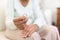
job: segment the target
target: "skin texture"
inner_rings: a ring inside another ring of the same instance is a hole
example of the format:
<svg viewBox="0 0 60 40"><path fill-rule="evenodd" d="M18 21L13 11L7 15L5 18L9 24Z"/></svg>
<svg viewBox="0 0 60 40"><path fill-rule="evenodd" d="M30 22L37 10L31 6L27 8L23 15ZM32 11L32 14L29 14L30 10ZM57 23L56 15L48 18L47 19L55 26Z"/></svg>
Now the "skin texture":
<svg viewBox="0 0 60 40"><path fill-rule="evenodd" d="M29 1L30 0L20 0L20 4L21 3L23 7L26 7Z"/></svg>
<svg viewBox="0 0 60 40"><path fill-rule="evenodd" d="M15 25L16 25L18 29L23 30L25 28L27 20L25 16L20 17L16 18L13 20L13 21Z"/></svg>
<svg viewBox="0 0 60 40"><path fill-rule="evenodd" d="M38 30L38 26L36 24L28 25L26 24L27 20L28 19L24 16L17 18L13 20L14 24L16 25L18 29L23 30L22 35L22 37L27 38L25 37L29 37L33 34L32 33L37 31ZM20 0L20 1L24 8L25 7L26 7L29 1L30 0Z"/></svg>
<svg viewBox="0 0 60 40"><path fill-rule="evenodd" d="M22 34L23 34L23 38L24 36L25 38L31 36L33 32L37 32L38 30L38 29L37 25L29 25L29 26L25 28Z"/></svg>
<svg viewBox="0 0 60 40"><path fill-rule="evenodd" d="M16 25L18 29L23 30L22 35L22 37L26 37L24 38L31 36L34 31L35 33L38 29L38 26L35 24L30 25L26 25L27 20L28 19L24 16L17 18L13 20L14 24Z"/></svg>

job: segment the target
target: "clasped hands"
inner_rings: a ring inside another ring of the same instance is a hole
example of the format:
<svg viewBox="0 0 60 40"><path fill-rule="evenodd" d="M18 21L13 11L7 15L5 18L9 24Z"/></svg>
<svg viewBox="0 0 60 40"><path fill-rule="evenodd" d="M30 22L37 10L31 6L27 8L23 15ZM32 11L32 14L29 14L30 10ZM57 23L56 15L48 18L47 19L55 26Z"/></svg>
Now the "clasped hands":
<svg viewBox="0 0 60 40"><path fill-rule="evenodd" d="M23 30L22 35L22 36L26 38L26 37L30 37L34 31L35 33L38 29L38 26L36 24L28 25L25 23L28 21L26 17L24 16L21 17L17 18L13 20L14 24L16 25L19 30Z"/></svg>

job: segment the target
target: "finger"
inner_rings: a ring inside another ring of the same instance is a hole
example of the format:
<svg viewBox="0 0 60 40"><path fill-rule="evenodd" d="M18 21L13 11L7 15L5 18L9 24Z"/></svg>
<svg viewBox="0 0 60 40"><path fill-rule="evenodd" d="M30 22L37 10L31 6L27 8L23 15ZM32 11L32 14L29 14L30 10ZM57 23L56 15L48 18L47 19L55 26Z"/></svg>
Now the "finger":
<svg viewBox="0 0 60 40"><path fill-rule="evenodd" d="M26 19L22 21L24 22L22 23L25 23L29 20Z"/></svg>
<svg viewBox="0 0 60 40"><path fill-rule="evenodd" d="M13 22L14 20L15 22L21 20L21 18L19 17L15 18L14 18Z"/></svg>
<svg viewBox="0 0 60 40"><path fill-rule="evenodd" d="M29 29L28 31L29 27L27 27L24 31L24 35L26 38L29 33Z"/></svg>
<svg viewBox="0 0 60 40"><path fill-rule="evenodd" d="M24 20L17 21L15 22L20 22L20 24L26 24L27 20L28 19L24 19Z"/></svg>
<svg viewBox="0 0 60 40"><path fill-rule="evenodd" d="M30 34L29 32L28 36L32 36L30 35L35 31L33 26L31 26L30 29Z"/></svg>
<svg viewBox="0 0 60 40"><path fill-rule="evenodd" d="M27 37L30 32L29 30L24 36L25 37Z"/></svg>
<svg viewBox="0 0 60 40"><path fill-rule="evenodd" d="M26 24L27 20L23 20L18 22L22 23L20 24Z"/></svg>
<svg viewBox="0 0 60 40"><path fill-rule="evenodd" d="M29 31L31 32L27 35L30 37L34 31L33 29L32 31Z"/></svg>
<svg viewBox="0 0 60 40"><path fill-rule="evenodd" d="M20 17L20 19L25 20L26 18L27 17L24 16Z"/></svg>
<svg viewBox="0 0 60 40"><path fill-rule="evenodd" d="M27 28L25 28L23 32L23 36L24 35L28 32Z"/></svg>
<svg viewBox="0 0 60 40"><path fill-rule="evenodd" d="M26 30L23 34L23 37L27 37L28 30L27 32Z"/></svg>
<svg viewBox="0 0 60 40"><path fill-rule="evenodd" d="M26 38L28 35L28 33L29 35L31 31L29 26L27 29L27 33L26 31L25 36Z"/></svg>
<svg viewBox="0 0 60 40"><path fill-rule="evenodd" d="M17 22L13 23L16 25L20 25L21 24Z"/></svg>
<svg viewBox="0 0 60 40"><path fill-rule="evenodd" d="M27 32L25 28L24 28L22 33L24 36L26 32Z"/></svg>
<svg viewBox="0 0 60 40"><path fill-rule="evenodd" d="M21 17L14 18L14 21L21 21L27 18L25 16L21 16Z"/></svg>
<svg viewBox="0 0 60 40"><path fill-rule="evenodd" d="M25 34L27 30L28 27L25 27L22 33L23 34Z"/></svg>

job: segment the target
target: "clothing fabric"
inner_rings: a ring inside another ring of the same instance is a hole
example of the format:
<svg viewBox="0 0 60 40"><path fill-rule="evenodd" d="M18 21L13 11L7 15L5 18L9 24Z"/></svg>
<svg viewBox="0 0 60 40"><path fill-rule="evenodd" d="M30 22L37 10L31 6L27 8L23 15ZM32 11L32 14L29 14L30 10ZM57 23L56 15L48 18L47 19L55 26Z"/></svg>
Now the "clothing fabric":
<svg viewBox="0 0 60 40"><path fill-rule="evenodd" d="M13 22L13 19L17 17L23 16L23 15L27 17L28 21L27 22L28 25L32 24L36 24L40 27L39 28L43 27L41 26L46 24L46 22L42 13L41 12L38 2L39 1L33 0L34 1L30 0L29 0L29 4L28 2L27 7L23 7L20 2L20 6L19 4L19 0L10 0L9 3L7 11L8 11L6 14L6 19L5 24L6 22L6 27L12 30L13 30L17 29ZM15 10L15 11L14 12L14 10Z"/></svg>
<svg viewBox="0 0 60 40"><path fill-rule="evenodd" d="M24 39L21 35L22 31L20 30L12 30L14 31L7 29L5 33L6 37L10 39L11 40L60 40L59 37L60 39L58 30L55 26L49 25L44 25L40 30L39 32L35 32L30 36L32 37L28 37Z"/></svg>

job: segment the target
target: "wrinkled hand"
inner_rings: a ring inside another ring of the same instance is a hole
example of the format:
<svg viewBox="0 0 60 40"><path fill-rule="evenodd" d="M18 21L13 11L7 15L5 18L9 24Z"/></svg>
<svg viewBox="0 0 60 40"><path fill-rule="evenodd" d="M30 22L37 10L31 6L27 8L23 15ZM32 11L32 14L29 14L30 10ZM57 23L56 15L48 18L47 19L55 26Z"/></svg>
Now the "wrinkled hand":
<svg viewBox="0 0 60 40"><path fill-rule="evenodd" d="M13 21L14 23L17 27L18 28L21 30L24 29L25 25L26 25L27 19L25 16L21 16L23 17L15 18Z"/></svg>
<svg viewBox="0 0 60 40"><path fill-rule="evenodd" d="M39 31L38 30L38 29L37 25L31 25L27 27L26 27L23 32L22 34L24 38L25 36L25 38L31 36L33 32Z"/></svg>

